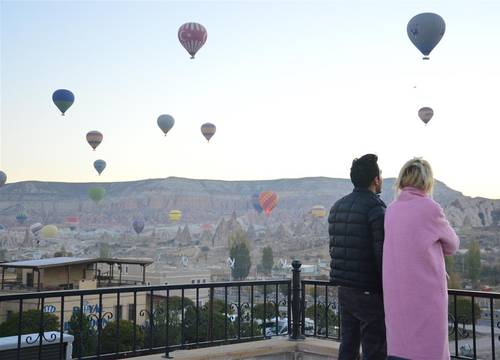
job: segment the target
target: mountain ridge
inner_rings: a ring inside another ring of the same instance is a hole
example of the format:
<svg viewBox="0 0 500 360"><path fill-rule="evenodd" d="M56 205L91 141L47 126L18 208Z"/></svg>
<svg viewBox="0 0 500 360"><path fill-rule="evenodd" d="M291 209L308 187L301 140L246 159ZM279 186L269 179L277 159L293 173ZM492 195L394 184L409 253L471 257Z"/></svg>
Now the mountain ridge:
<svg viewBox="0 0 500 360"><path fill-rule="evenodd" d="M278 219L283 220L301 216L309 211L312 206L320 204L328 208L338 199L353 189L350 179L319 177L284 178L267 180L230 180L196 179L181 177L173 177L127 181L75 183L47 181L24 181L7 184L0 189L0 220L6 222L2 217L12 216L14 211L24 210L31 214L34 219L61 221L61 217L73 214L83 216L95 214L96 208L88 198L88 189L99 186L106 190L106 197L98 207L100 213L109 214L110 218L120 218L117 222L126 222L123 218L145 213L160 223L165 211L178 208L185 213L185 220L195 222L215 222L222 216L235 212L239 214L252 213L251 196L256 193L269 190L275 191L279 197L279 204L274 213ZM466 196L437 180L433 197L444 207L454 226L485 226L498 225L500 221L500 200ZM389 204L394 198L393 186L395 178L384 179L384 187L381 198Z"/></svg>

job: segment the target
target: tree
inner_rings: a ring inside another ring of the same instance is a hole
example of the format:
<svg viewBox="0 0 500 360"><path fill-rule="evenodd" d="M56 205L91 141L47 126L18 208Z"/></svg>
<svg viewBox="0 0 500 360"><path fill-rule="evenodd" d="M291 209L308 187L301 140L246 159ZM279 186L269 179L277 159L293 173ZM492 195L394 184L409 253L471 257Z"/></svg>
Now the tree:
<svg viewBox="0 0 500 360"><path fill-rule="evenodd" d="M190 298L184 297L184 303L182 303L182 297L178 296L169 296L168 301L168 336L169 346L177 345L180 344L181 336L181 318L182 312L186 313L187 309L195 306L194 302ZM147 347L152 343L153 347L164 346L166 345L167 311L167 302L166 301L161 301L154 306L153 317L153 325L152 338L149 326L149 321L145 329L145 336L144 343Z"/></svg>
<svg viewBox="0 0 500 360"><path fill-rule="evenodd" d="M113 353L119 350L120 352L133 350L134 346L134 326L133 322L126 320L119 320L119 331L120 335L117 339L117 322L115 321L109 322L102 331L101 338L101 353ZM140 349L144 346L144 331L140 326L136 325L135 328L136 335L135 336L135 348Z"/></svg>
<svg viewBox="0 0 500 360"><path fill-rule="evenodd" d="M73 349L73 353L74 357L81 357L95 354L96 343L97 337L97 331L93 327L90 322L89 318L84 314L82 314L81 323L80 327L80 311L75 311L72 316L69 323L69 329L68 333L74 336Z"/></svg>
<svg viewBox="0 0 500 360"><path fill-rule="evenodd" d="M456 313L456 317L458 324L472 324L472 312L471 305L472 307L471 299L465 298L461 298L457 297L456 302L457 311ZM476 324L481 317L481 311L478 303L474 302L474 310L475 320ZM454 316L454 301L452 297L449 300L449 311L448 309L450 315Z"/></svg>
<svg viewBox="0 0 500 360"><path fill-rule="evenodd" d="M326 333L327 317L328 319L329 334L332 334L331 328L339 325L339 318L335 315L334 311L330 308L326 311L324 304L316 304L316 318L314 317L315 313L315 309L314 305L307 308L305 312L306 317L314 320L317 331L322 334Z"/></svg>
<svg viewBox="0 0 500 360"><path fill-rule="evenodd" d="M207 245L203 245L203 247L202 245L200 249L202 253L203 255L204 253L204 257L206 263L207 262L208 254L210 250L210 249Z"/></svg>
<svg viewBox="0 0 500 360"><path fill-rule="evenodd" d="M451 289L460 289L461 287L461 280L460 276L455 270L455 258L452 256L445 256L445 263L446 271L449 277L448 280L448 288Z"/></svg>
<svg viewBox="0 0 500 360"><path fill-rule="evenodd" d="M28 310L22 312L22 321L20 331L21 334L39 333L40 329L40 319L42 314L40 310ZM18 327L19 317L19 313L15 313L0 325L0 337L14 336L19 334ZM56 315L48 313L43 313L43 323L42 330L43 332L50 331L59 331L59 321Z"/></svg>
<svg viewBox="0 0 500 360"><path fill-rule="evenodd" d="M232 273L233 279L238 280L244 280L248 276L251 266L250 252L248 242L245 233L241 231L237 231L230 238L230 257L235 260L234 266L232 269Z"/></svg>
<svg viewBox="0 0 500 360"><path fill-rule="evenodd" d="M273 250L270 246L266 246L268 247L263 248L262 255L262 266L263 270L266 275L270 275L274 264L273 254Z"/></svg>
<svg viewBox="0 0 500 360"><path fill-rule="evenodd" d="M254 306L254 319L258 319L263 320L264 318L264 303L259 303ZM273 303L266 303L266 309L265 307L266 313L266 319L270 319L275 317L276 313L276 308Z"/></svg>
<svg viewBox="0 0 500 360"><path fill-rule="evenodd" d="M466 260L467 271L468 275L472 282L474 287L477 287L479 280L480 273L481 269L480 252L480 247L478 241L472 241L469 246L468 253L467 251L465 262Z"/></svg>

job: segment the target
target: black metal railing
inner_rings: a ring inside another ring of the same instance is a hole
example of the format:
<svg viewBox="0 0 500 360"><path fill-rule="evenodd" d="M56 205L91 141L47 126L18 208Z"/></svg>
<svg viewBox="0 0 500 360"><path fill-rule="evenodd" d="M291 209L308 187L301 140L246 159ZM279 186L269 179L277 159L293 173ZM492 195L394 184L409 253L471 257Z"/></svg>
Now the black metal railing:
<svg viewBox="0 0 500 360"><path fill-rule="evenodd" d="M450 354L453 359L496 359L496 355L500 349L500 293L484 292L461 290L448 290L449 298L448 323ZM301 332L306 336L336 340L340 340L340 333L341 321L337 293L337 288L327 281L301 280ZM425 345L422 343L422 354L425 355Z"/></svg>
<svg viewBox="0 0 500 360"><path fill-rule="evenodd" d="M340 341L341 320L336 287L327 281L300 279L300 261L293 261L292 266L292 278L283 280L243 281L197 284L101 288L89 290L69 290L46 292L0 294L0 338L9 339L13 344L9 350L0 351L0 358L11 359L37 358L50 359L65 359L70 357L78 359L113 359L157 353L164 353L168 358L174 350L220 345L267 339L273 336L288 336L292 341L312 337ZM459 359L495 359L500 340L500 295L496 293L449 290L449 336L451 357Z"/></svg>
<svg viewBox="0 0 500 360"><path fill-rule="evenodd" d="M65 359L69 356L79 359L116 358L129 357L162 352L168 357L174 350L266 339L272 336L290 334L291 298L291 280L267 280L263 281L241 281L218 283L101 288L97 289L7 294L0 295L0 337L12 336L15 344L11 359L25 359L28 353L36 353L38 358L52 358ZM53 345L59 345L59 353L54 357ZM0 349L0 358L6 358Z"/></svg>

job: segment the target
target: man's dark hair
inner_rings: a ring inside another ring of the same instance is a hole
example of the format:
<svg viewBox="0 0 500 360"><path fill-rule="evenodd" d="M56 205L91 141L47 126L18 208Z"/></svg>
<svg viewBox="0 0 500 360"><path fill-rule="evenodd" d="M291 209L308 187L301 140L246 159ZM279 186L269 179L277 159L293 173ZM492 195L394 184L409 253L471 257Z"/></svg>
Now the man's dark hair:
<svg viewBox="0 0 500 360"><path fill-rule="evenodd" d="M353 159L352 166L350 172L350 176L351 180L355 187L364 188L368 188L374 179L378 176L380 176L380 170L377 162L379 158L373 154L367 154L359 158Z"/></svg>

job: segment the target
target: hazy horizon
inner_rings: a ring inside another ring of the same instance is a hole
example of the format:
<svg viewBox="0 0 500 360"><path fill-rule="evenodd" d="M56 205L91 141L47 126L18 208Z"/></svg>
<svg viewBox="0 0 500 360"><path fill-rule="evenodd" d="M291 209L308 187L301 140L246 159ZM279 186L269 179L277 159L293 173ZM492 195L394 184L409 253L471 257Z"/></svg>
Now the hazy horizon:
<svg viewBox="0 0 500 360"><path fill-rule="evenodd" d="M498 151L498 96L500 49L495 44L500 36L500 2L455 0L441 1L385 1L325 2L79 2L61 3L49 1L25 2L5 1L1 3L1 76L0 169L7 173L8 181L109 182L176 177L233 181L282 179L312 177L348 178L352 159L367 153L378 153L384 177L395 177L406 160L418 155L430 160L437 178L451 188L470 196L500 199L500 169L493 160ZM406 25L410 18L423 11L437 12L447 23L445 36L426 63L406 35ZM192 61L177 40L178 26L189 21L201 22L208 30L208 41ZM54 89L69 88L77 99L63 118L50 99ZM160 114L172 114L177 122L165 138L155 122ZM90 129L103 132L104 142L93 153L84 136ZM206 121L217 125L217 132L208 145L198 129ZM431 105L436 115L426 127L417 117L418 108ZM99 178L91 165L97 159L106 159L107 167Z"/></svg>

